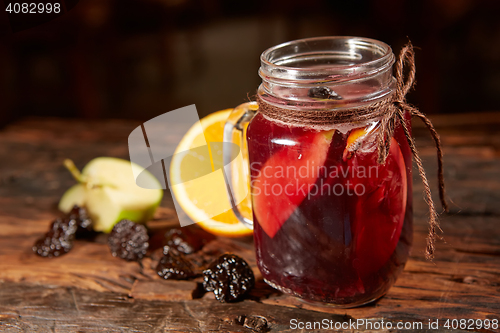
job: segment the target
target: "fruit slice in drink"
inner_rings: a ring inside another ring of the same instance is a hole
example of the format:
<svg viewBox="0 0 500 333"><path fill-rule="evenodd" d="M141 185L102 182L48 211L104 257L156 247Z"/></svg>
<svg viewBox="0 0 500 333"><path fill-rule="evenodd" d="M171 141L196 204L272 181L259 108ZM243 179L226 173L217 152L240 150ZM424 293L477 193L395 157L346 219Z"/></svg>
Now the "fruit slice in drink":
<svg viewBox="0 0 500 333"><path fill-rule="evenodd" d="M354 199L355 203L353 216L354 254L356 268L361 275L366 275L375 272L387 263L398 244L405 216L407 199L407 179L405 162L400 148L396 140L392 138L389 153L385 164L377 165L378 150L368 151L357 151L346 161L352 171L350 181L353 187L358 186Z"/></svg>
<svg viewBox="0 0 500 333"><path fill-rule="evenodd" d="M251 184L253 197L253 210L260 225L267 235L272 238L309 193L318 178L318 170L325 162L335 130L320 132L309 132L285 144L264 163Z"/></svg>

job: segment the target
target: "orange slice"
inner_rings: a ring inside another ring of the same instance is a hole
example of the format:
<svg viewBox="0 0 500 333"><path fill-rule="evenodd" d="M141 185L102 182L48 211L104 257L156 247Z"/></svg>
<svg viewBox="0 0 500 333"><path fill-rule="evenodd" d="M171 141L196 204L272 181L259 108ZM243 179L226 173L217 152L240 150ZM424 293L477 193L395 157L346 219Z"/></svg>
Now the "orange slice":
<svg viewBox="0 0 500 333"><path fill-rule="evenodd" d="M200 123L194 124L184 136L178 146L172 159L170 170L170 177L172 184L172 191L178 203L189 217L201 227L211 233L222 236L233 237L243 236L252 234L252 230L240 223L233 212L229 201L222 171L222 145L217 143L223 142L223 131L225 123L232 110L228 109L210 114L202 119ZM251 219L252 215L248 177L244 163L248 163L242 153L242 158L237 158L232 162L234 173L239 172L240 176L236 177L239 181L233 184L237 193L249 193L237 206L244 217ZM196 178L192 176L199 173L204 176Z"/></svg>

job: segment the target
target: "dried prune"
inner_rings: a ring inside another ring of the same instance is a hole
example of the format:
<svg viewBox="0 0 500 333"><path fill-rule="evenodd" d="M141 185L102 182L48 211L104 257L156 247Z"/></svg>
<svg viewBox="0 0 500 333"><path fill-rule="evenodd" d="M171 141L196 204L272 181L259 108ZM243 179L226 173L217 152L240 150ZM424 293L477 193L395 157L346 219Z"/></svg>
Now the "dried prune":
<svg viewBox="0 0 500 333"><path fill-rule="evenodd" d="M166 239L166 245L174 248L180 252L186 254L190 254L195 252L201 249L206 243L215 238L213 235L201 229L189 228L183 228L181 229L172 229L168 231L165 235Z"/></svg>
<svg viewBox="0 0 500 333"><path fill-rule="evenodd" d="M170 246L165 246L163 252L163 256L160 260L156 268L158 275L163 278L166 279L185 280L194 277L195 275L192 264L187 260L185 258L182 253L180 253L174 248L168 247Z"/></svg>
<svg viewBox="0 0 500 333"><path fill-rule="evenodd" d="M57 257L67 253L72 249L77 227L75 220L64 219L56 219L51 225L50 230L42 237L36 241L32 249L37 254L43 257Z"/></svg>
<svg viewBox="0 0 500 333"><path fill-rule="evenodd" d="M204 277L203 285L206 291L213 291L217 299L222 302L231 302L239 299L254 287L255 281L254 275L250 267L246 261L239 257L233 254L224 254L212 263L203 273Z"/></svg>
<svg viewBox="0 0 500 333"><path fill-rule="evenodd" d="M74 220L77 226L76 234L75 235L77 239L84 238L88 238L96 235L92 228L92 221L89 216L86 209L82 207L75 205L69 213L67 218L70 220Z"/></svg>
<svg viewBox="0 0 500 333"><path fill-rule="evenodd" d="M108 242L112 255L129 261L139 260L144 257L148 249L149 245L148 241L149 239L146 228L143 225L137 224L129 220L123 220L115 225L108 238Z"/></svg>
<svg viewBox="0 0 500 333"><path fill-rule="evenodd" d="M323 86L320 87L316 87L312 88L308 91L308 96L312 98L327 99L336 100L340 100L343 98L334 91L327 87Z"/></svg>

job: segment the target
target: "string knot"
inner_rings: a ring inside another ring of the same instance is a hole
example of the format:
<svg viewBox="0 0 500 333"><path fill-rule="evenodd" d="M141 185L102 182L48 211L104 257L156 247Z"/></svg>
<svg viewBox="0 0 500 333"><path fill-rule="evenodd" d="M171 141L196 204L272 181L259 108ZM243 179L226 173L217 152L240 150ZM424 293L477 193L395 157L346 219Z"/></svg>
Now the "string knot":
<svg viewBox="0 0 500 333"><path fill-rule="evenodd" d="M403 100L404 101L395 100L393 101L394 107L395 105L398 109L402 109L403 108L403 104L407 103Z"/></svg>

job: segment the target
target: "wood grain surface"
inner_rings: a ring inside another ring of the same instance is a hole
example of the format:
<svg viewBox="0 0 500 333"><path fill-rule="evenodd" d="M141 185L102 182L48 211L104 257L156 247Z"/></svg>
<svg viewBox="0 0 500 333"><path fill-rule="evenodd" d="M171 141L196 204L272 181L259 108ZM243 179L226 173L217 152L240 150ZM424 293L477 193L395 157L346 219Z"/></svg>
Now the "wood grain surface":
<svg viewBox="0 0 500 333"><path fill-rule="evenodd" d="M360 319L423 322L425 328L429 320L462 319L500 319L500 113L439 116L434 119L444 143L447 192L451 203L451 213L442 216L443 240L438 243L436 258L432 263L424 259L427 208L422 195L423 188L415 172L414 185L415 234L412 254L403 273L385 297L374 304L353 309L315 307L275 291L263 282L256 267L251 238L239 239L216 238L204 247L240 254L251 264L257 278L257 285L247 300L232 304L218 303L211 293L204 294L200 289L200 279L182 282L161 280L153 271L158 259L154 252L140 264L125 262L110 255L104 234L92 241L77 241L71 252L59 258L47 259L34 255L31 248L35 240L45 232L53 219L61 214L55 209L59 198L74 182L61 163L66 158L71 158L80 169L95 156L111 156L128 158L127 136L140 123L118 120L93 122L72 120L31 118L11 125L0 132L0 332L254 332L258 331L285 332L293 331L289 320L343 322ZM421 125L416 123L413 131L435 193L436 173L435 151L430 138ZM162 205L148 227L159 232L179 225L171 199L167 190ZM486 332L500 332L492 328L471 331ZM421 332L427 330L416 328L404 332ZM448 331L442 328L427 332Z"/></svg>

